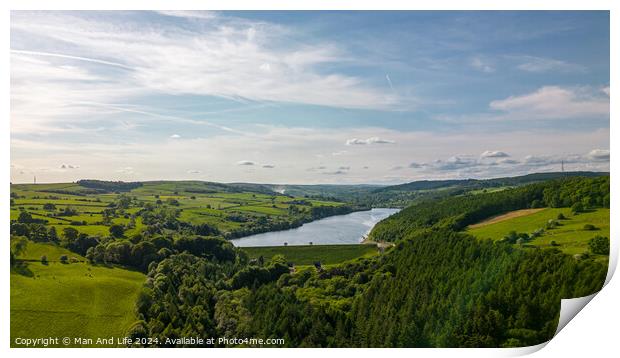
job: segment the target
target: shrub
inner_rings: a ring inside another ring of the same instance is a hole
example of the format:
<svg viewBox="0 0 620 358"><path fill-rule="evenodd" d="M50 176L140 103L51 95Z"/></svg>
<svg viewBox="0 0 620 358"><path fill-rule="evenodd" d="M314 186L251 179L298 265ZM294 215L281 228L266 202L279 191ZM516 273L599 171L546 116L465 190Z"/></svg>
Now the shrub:
<svg viewBox="0 0 620 358"><path fill-rule="evenodd" d="M67 255L61 255L60 258L60 262L64 264L66 264L68 260L68 259Z"/></svg>
<svg viewBox="0 0 620 358"><path fill-rule="evenodd" d="M46 255L42 255L40 259L40 260L42 264L47 265L48 261L47 257Z"/></svg>
<svg viewBox="0 0 620 358"><path fill-rule="evenodd" d="M585 224L583 228L584 230L591 231L597 230L596 226L595 226L591 224Z"/></svg>
<svg viewBox="0 0 620 358"><path fill-rule="evenodd" d="M557 227L558 225L557 221L552 219L550 219L547 223L546 228L549 229L553 229Z"/></svg>
<svg viewBox="0 0 620 358"><path fill-rule="evenodd" d="M553 240L553 241L550 242L550 245L555 247L556 246L560 246L557 242Z"/></svg>
<svg viewBox="0 0 620 358"><path fill-rule="evenodd" d="M565 220L566 218L564 214L563 213L559 213L557 217L557 220Z"/></svg>
<svg viewBox="0 0 620 358"><path fill-rule="evenodd" d="M588 245L591 252L595 254L608 255L609 255L610 247L610 242L608 238L603 236L597 235L588 242Z"/></svg>

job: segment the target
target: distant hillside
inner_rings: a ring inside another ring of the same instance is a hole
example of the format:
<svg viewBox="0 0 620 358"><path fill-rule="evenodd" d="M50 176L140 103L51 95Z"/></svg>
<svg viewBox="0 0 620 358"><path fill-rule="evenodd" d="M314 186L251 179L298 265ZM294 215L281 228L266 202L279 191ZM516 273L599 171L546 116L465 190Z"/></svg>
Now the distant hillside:
<svg viewBox="0 0 620 358"><path fill-rule="evenodd" d="M416 181L408 183L380 188L375 190L375 193L395 191L408 191L429 190L453 187L461 187L465 189L489 188L507 186L515 186L537 182L545 181L565 177L596 177L610 174L607 172L574 171L576 172L560 172L538 173L529 174L521 176L496 178L490 179L473 179L451 180L426 180Z"/></svg>
<svg viewBox="0 0 620 358"><path fill-rule="evenodd" d="M295 196L299 196L327 198L334 200L347 201L366 195L377 189L382 188L382 186L365 184L355 185L321 185L270 185L271 189L282 194Z"/></svg>

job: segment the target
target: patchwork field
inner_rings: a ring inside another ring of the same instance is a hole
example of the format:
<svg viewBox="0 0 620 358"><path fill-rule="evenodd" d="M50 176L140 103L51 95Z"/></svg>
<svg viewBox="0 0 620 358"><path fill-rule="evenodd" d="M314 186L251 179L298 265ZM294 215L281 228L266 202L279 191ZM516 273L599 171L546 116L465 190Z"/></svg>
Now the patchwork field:
<svg viewBox="0 0 620 358"><path fill-rule="evenodd" d="M11 185L11 199L10 216L11 220L18 220L20 213L24 211L30 214L33 219L46 220L48 226L54 226L59 234L64 228L71 227L90 236L110 236L109 227L113 225L123 225L125 229L125 236L129 237L142 231L144 227L141 216L137 214L146 204L176 209L179 221L194 225L207 224L218 229L222 235L243 236L246 232L250 234L254 226L281 226L290 221L307 215L312 208L343 206L341 202L322 201L284 195L246 191L242 188L222 184L203 182L180 181L178 182L147 182L136 188L124 192L103 191L85 187L76 183L50 184L27 184ZM116 205L121 195L131 198L130 204L121 210L117 210ZM111 209L115 209L107 222L103 216Z"/></svg>
<svg viewBox="0 0 620 358"><path fill-rule="evenodd" d="M84 261L83 257L54 245L28 242L25 251L17 258L28 260L38 260L25 263L11 270L10 277L10 305L11 345L14 346L15 338L60 337L72 337L92 338L116 336L122 337L135 320L133 306L145 278L141 273L118 268L95 266L82 262L64 264L59 262L60 255L67 255ZM50 263L44 264L39 261L42 255L46 255Z"/></svg>
<svg viewBox="0 0 620 358"><path fill-rule="evenodd" d="M247 252L250 258L257 258L262 256L267 260L276 255L282 255L290 262L296 265L312 265L317 261L327 265L339 263L362 257L370 257L379 254L376 245L368 244L359 244L357 245L324 245L290 246L256 247L244 247L243 250Z"/></svg>
<svg viewBox="0 0 620 358"><path fill-rule="evenodd" d="M552 247L551 242L555 241L557 248L568 254L581 254L588 251L588 241L597 234L610 238L610 222L609 209L599 209L572 215L570 208L547 208L542 210L525 212L521 210L503 215L501 220L497 216L495 219L470 226L466 231L479 238L498 240L504 238L511 230L520 233L531 233L543 227L545 233L527 244L542 247ZM545 227L550 220L556 220L558 226L550 230ZM606 256L594 255L599 260L607 260ZM587 229L583 227L588 224L593 225L595 229ZM562 220L557 220L560 213L566 217Z"/></svg>

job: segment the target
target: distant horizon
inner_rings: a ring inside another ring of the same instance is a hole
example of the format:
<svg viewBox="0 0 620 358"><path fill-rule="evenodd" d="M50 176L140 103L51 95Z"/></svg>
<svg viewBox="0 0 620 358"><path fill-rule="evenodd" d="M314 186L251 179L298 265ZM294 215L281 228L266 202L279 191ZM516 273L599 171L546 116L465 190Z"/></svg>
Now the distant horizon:
<svg viewBox="0 0 620 358"><path fill-rule="evenodd" d="M125 180L112 180L92 178L81 178L73 181L57 182L40 182L37 179L37 183L29 182L10 182L11 185L67 184L71 183L76 185L79 180L94 180L108 182L132 182L139 183L164 182L202 182L224 184L246 184L269 185L277 185L320 186L320 185L329 186L394 186L422 181L453 181L476 180L489 180L505 178L512 178L538 174L559 174L563 173L567 174L582 173L610 174L610 171L596 171L579 170L575 171L567 171L563 172L559 171L537 172L533 172L529 173L503 176L498 176L479 178L444 178L418 179L406 182L386 183L321 183L317 184L305 183L300 183L252 182L241 181L235 182L224 182L208 180L192 179L154 179L127 181Z"/></svg>

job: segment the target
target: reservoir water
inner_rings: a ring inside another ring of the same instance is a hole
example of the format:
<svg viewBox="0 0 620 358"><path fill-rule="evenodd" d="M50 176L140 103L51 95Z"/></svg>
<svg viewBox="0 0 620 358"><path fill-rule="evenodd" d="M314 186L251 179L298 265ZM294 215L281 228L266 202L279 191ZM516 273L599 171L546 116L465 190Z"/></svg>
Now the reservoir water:
<svg viewBox="0 0 620 358"><path fill-rule="evenodd" d="M371 210L355 212L344 215L338 215L307 223L297 228L287 230L263 233L232 240L231 241L235 246L242 247L267 246L282 246L286 243L291 246L296 245L309 245L310 242L315 245L340 244L357 244L361 242L363 238L378 222L399 211L401 209L383 208L375 208Z"/></svg>

